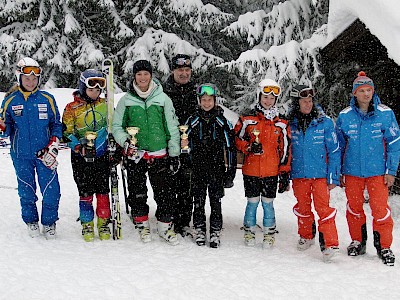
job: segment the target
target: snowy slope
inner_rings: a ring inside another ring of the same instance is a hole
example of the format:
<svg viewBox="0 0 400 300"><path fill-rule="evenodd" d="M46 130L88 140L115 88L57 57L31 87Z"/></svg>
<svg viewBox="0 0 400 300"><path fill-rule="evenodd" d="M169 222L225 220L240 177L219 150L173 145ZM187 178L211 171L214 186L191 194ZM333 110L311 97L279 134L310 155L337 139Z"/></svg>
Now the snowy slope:
<svg viewBox="0 0 400 300"><path fill-rule="evenodd" d="M341 250L330 264L323 263L318 245L304 252L296 251L297 233L297 221L292 211L295 201L292 191L278 196L275 202L278 234L275 248L265 251L261 247L261 231L257 232L258 246L249 249L243 245L241 228L246 201L245 201L241 171L238 171L234 187L227 190L223 202L224 227L220 250L196 246L190 239L181 239L181 244L175 247L169 246L159 240L155 231L155 204L150 191L149 200L153 240L149 245L141 243L126 213L122 212L123 239L118 241L101 241L97 239L92 243L85 243L80 234L80 224L76 220L78 216L78 194L72 176L68 150L60 151L58 172L61 186L60 219L57 224L58 238L54 241L46 241L43 236L33 239L28 237L25 224L21 221L19 201L17 193L15 173L7 150L0 149L0 189L3 213L0 222L0 299L121 299L328 299L397 299L400 292L400 262L393 267L386 267L378 259L372 244L371 219L368 215L368 230L369 238L366 255L358 258L347 257L345 250L350 241L345 216L345 195L339 187L332 191L332 205L338 209L337 220ZM394 241L392 248L400 261L400 232L398 223L400 218L400 196L390 198L395 220ZM60 112L70 99L70 90L51 90L57 98ZM262 210L259 206L258 223L262 225ZM366 204L364 209L370 214L370 207ZM121 195L122 208L125 203ZM120 189L122 196L122 183Z"/></svg>

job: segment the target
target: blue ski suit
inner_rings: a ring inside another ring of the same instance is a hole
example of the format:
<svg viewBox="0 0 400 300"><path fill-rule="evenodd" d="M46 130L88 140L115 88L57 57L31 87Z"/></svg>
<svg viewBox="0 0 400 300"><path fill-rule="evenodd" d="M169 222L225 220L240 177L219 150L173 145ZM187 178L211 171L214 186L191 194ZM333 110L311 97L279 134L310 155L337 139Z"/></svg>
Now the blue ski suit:
<svg viewBox="0 0 400 300"><path fill-rule="evenodd" d="M54 136L61 139L62 133L62 127L59 112L54 97L49 93L36 89L31 92L24 92L20 88L3 99L2 107L3 109L2 117L6 125L6 129L3 135L10 137L11 147L10 153L18 180L18 193L20 198L22 218L25 223L31 223L39 221L37 206L35 171L36 170L38 181L43 198L42 204L41 221L42 225L50 225L54 223L58 220L58 211L60 195L60 189L57 171L53 171L48 168L36 157L36 153L47 146L51 137Z"/></svg>

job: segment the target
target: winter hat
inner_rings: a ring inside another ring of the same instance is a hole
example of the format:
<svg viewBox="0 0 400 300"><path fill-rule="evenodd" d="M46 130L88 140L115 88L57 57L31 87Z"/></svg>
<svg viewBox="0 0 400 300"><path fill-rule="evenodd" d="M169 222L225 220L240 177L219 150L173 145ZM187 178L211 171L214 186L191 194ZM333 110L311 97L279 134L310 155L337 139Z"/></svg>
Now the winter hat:
<svg viewBox="0 0 400 300"><path fill-rule="evenodd" d="M171 68L172 70L180 68L187 67L192 68L192 66L190 56L189 56L185 54L178 54L172 58L171 64Z"/></svg>
<svg viewBox="0 0 400 300"><path fill-rule="evenodd" d="M360 71L358 74L358 77L354 80L353 85L352 93L355 94L359 88L364 87L372 87L372 88L374 92L375 87L373 81L368 77L367 77L365 72L364 71Z"/></svg>
<svg viewBox="0 0 400 300"><path fill-rule="evenodd" d="M152 67L149 61L145 60L139 60L135 62L133 66L133 73L134 77L139 71L148 71L152 76Z"/></svg>

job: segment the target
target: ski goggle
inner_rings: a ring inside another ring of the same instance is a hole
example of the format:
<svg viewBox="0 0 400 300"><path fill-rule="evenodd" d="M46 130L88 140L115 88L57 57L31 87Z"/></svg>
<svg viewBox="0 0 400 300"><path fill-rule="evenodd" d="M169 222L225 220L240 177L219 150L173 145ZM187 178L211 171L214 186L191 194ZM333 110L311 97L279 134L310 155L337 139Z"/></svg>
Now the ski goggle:
<svg viewBox="0 0 400 300"><path fill-rule="evenodd" d="M280 87L274 86L264 86L262 89L262 94L267 95L271 94L271 93L275 96L279 96L281 91Z"/></svg>
<svg viewBox="0 0 400 300"><path fill-rule="evenodd" d="M104 89L106 86L106 79L101 77L90 77L85 79L85 84L87 88L94 88L99 87L97 88Z"/></svg>
<svg viewBox="0 0 400 300"><path fill-rule="evenodd" d="M290 96L294 97L303 98L314 97L316 94L316 90L312 88L307 88L299 91L295 90L293 90L290 92Z"/></svg>
<svg viewBox="0 0 400 300"><path fill-rule="evenodd" d="M214 87L210 85L201 85L197 88L196 92L198 96L204 96L202 95L206 94L210 96L217 96L218 91L217 91L216 87Z"/></svg>
<svg viewBox="0 0 400 300"><path fill-rule="evenodd" d="M176 67L177 66L182 66L180 67L185 66L189 67L191 66L191 62L190 59L186 58L177 58L175 62Z"/></svg>
<svg viewBox="0 0 400 300"><path fill-rule="evenodd" d="M42 71L43 70L39 67L35 66L23 66L25 67L21 67L19 71L20 71L21 74L26 75L33 75L37 76L37 77L41 75Z"/></svg>

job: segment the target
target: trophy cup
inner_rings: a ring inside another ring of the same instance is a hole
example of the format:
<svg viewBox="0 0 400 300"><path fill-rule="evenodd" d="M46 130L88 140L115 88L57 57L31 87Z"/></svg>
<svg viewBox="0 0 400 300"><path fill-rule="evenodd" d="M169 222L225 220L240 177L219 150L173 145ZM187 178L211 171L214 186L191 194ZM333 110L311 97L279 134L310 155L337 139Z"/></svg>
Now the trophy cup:
<svg viewBox="0 0 400 300"><path fill-rule="evenodd" d="M255 129L254 128L253 133L255 137L255 142L258 143L259 143L259 138L260 130Z"/></svg>
<svg viewBox="0 0 400 300"><path fill-rule="evenodd" d="M183 140L187 140L188 138L188 134L186 132L188 129L188 125L180 125L179 128L180 132L182 133L181 138ZM186 153L187 155L190 151L190 149L188 145L185 146L181 148L181 153Z"/></svg>
<svg viewBox="0 0 400 300"><path fill-rule="evenodd" d="M131 159L136 159L138 158L138 154L136 145L138 140L137 139L135 136L139 132L140 128L138 127L127 127L126 129L128 133L131 137L130 140L131 144L130 146L135 148L134 152L133 150L133 154L131 157Z"/></svg>
<svg viewBox="0 0 400 300"><path fill-rule="evenodd" d="M95 156L94 152L91 150L93 150L95 146L94 141L97 137L97 132L91 131L86 131L85 134L85 138L87 141L86 145L84 146L85 148L85 153L84 158L86 162L94 162Z"/></svg>

